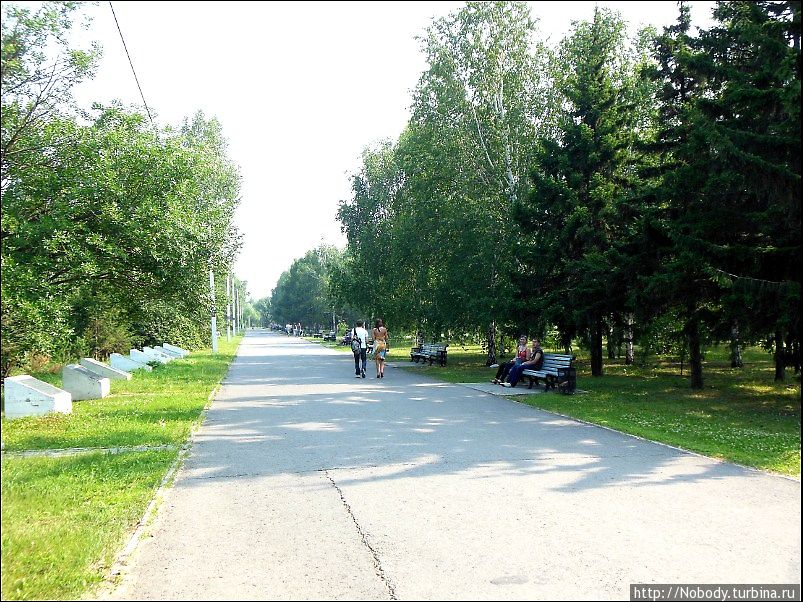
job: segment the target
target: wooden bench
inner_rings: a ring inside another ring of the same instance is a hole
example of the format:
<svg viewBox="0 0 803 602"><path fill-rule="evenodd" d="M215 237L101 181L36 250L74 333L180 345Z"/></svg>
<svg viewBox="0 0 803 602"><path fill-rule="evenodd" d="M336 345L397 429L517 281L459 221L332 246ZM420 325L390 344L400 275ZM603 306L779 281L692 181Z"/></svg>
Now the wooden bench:
<svg viewBox="0 0 803 602"><path fill-rule="evenodd" d="M440 366L445 366L447 358L447 345L443 344L433 344L425 344L420 347L413 348L410 353L411 361L415 361L417 364L420 360L424 362L428 361L431 366L436 360Z"/></svg>
<svg viewBox="0 0 803 602"><path fill-rule="evenodd" d="M539 370L535 370L527 369L522 372L522 376L529 378L529 389L541 379L545 382L545 391L556 388L564 393L573 393L576 387L576 370L573 364L576 356L564 354L545 353L543 364Z"/></svg>

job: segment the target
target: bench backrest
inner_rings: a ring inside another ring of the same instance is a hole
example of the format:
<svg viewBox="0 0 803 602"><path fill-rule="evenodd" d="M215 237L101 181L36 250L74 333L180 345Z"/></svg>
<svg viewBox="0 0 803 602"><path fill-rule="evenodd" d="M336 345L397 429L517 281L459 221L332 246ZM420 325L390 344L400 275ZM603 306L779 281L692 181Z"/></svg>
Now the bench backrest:
<svg viewBox="0 0 803 602"><path fill-rule="evenodd" d="M565 354L544 353L544 362L539 370L551 374L557 375L559 368L568 368L572 366L574 356Z"/></svg>
<svg viewBox="0 0 803 602"><path fill-rule="evenodd" d="M426 344L422 345L421 350L422 353L432 354L441 353L445 351L447 346L444 344L437 344L433 343L431 344Z"/></svg>

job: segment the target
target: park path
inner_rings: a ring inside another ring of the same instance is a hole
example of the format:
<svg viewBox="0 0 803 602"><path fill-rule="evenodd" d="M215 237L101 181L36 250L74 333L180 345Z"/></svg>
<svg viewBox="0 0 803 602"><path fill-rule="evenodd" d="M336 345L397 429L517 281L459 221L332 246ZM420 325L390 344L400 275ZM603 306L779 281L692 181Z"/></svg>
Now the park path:
<svg viewBox="0 0 803 602"><path fill-rule="evenodd" d="M352 356L265 331L250 331L152 525L128 563L113 599L628 599L630 583L800 583L801 483L690 454L574 421L466 387L437 382L413 371L389 368L385 379L354 379Z"/></svg>

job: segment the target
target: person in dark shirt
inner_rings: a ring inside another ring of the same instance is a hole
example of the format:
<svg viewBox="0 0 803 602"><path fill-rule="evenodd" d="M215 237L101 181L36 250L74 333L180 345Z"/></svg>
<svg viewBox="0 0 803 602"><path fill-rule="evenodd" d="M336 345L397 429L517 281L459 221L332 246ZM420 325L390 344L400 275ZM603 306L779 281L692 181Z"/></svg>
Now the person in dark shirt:
<svg viewBox="0 0 803 602"><path fill-rule="evenodd" d="M501 384L505 387L515 387L520 378L523 371L528 369L535 370L540 369L543 364L544 359L544 355L539 339L534 338L531 359L514 366L510 370L506 382Z"/></svg>

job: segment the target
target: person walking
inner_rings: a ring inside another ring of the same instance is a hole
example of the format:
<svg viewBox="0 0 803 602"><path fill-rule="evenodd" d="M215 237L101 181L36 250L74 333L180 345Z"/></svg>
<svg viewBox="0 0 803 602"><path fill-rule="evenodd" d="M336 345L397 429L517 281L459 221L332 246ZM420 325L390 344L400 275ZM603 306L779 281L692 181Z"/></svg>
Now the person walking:
<svg viewBox="0 0 803 602"><path fill-rule="evenodd" d="M376 378L384 378L385 361L387 352L389 350L388 333L387 328L384 326L382 318L375 321L375 326L372 331L372 335L374 343L374 357L376 364Z"/></svg>
<svg viewBox="0 0 803 602"><path fill-rule="evenodd" d="M363 326L363 320L358 320L352 334L351 344L355 362L355 373L357 378L366 378L368 337L368 333Z"/></svg>

